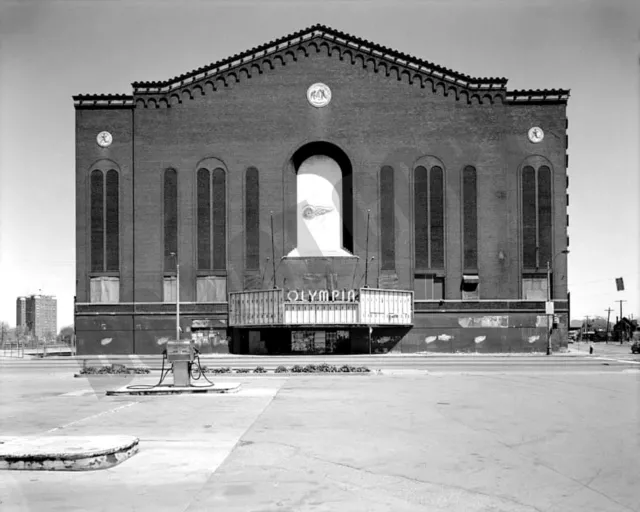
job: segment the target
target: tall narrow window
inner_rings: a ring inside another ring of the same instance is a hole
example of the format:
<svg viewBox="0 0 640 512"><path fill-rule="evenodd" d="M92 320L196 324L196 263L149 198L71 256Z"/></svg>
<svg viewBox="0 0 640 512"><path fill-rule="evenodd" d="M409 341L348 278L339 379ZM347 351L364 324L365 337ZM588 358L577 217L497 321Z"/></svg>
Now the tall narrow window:
<svg viewBox="0 0 640 512"><path fill-rule="evenodd" d="M431 258L431 264L432 268L444 268L444 182L443 169L438 166L433 166L430 171L430 212Z"/></svg>
<svg viewBox="0 0 640 512"><path fill-rule="evenodd" d="M552 253L552 219L551 174L549 166L541 166L538 171L538 224L539 238L538 242L539 248L539 267L546 267L547 262L554 263L551 261Z"/></svg>
<svg viewBox="0 0 640 512"><path fill-rule="evenodd" d="M246 211L245 216L246 270L259 270L259 254L260 250L259 243L260 234L259 217L260 212L259 195L259 177L258 170L254 168L249 168L246 173L245 196L245 207Z"/></svg>
<svg viewBox="0 0 640 512"><path fill-rule="evenodd" d="M119 271L119 176L117 171L113 170L108 170L106 177L106 245L105 251L106 253L106 271Z"/></svg>
<svg viewBox="0 0 640 512"><path fill-rule="evenodd" d="M165 271L172 272L176 270L176 259L171 253L177 254L178 214L177 172L172 169L167 169L164 174L164 262Z"/></svg>
<svg viewBox="0 0 640 512"><path fill-rule="evenodd" d="M100 272L104 271L104 176L101 171L95 170L91 173L91 256L91 272Z"/></svg>
<svg viewBox="0 0 640 512"><path fill-rule="evenodd" d="M226 250L226 218L227 214L226 195L226 174L221 162L215 159L209 159L197 170L197 228L198 274L196 284L196 302L227 302L226 281L226 267L227 263Z"/></svg>
<svg viewBox="0 0 640 512"><path fill-rule="evenodd" d="M522 221L523 253L523 266L526 268L535 268L537 265L537 245L536 184L536 174L534 168L530 166L526 166L523 170L522 177L522 212L523 217Z"/></svg>
<svg viewBox="0 0 640 512"><path fill-rule="evenodd" d="M91 172L90 183L91 190L90 205L91 227L91 270L94 274L117 273L119 269L119 176L118 171L112 169L105 172L97 169ZM112 275L92 275L90 279L90 301L96 303L117 303L119 299L119 277Z"/></svg>
<svg viewBox="0 0 640 512"><path fill-rule="evenodd" d="M547 261L551 263L552 247L552 179L551 170L548 166L544 165L535 170L533 166L524 166L522 174L522 228L523 250L523 268L530 269L546 268Z"/></svg>
<svg viewBox="0 0 640 512"><path fill-rule="evenodd" d="M212 202L213 245L213 270L226 270L226 183L224 170L220 168L215 168L212 174L212 181L213 185L212 189Z"/></svg>
<svg viewBox="0 0 640 512"><path fill-rule="evenodd" d="M395 214L394 209L395 205L394 190L394 169L388 165L381 168L380 179L380 214L381 258L381 270L395 270Z"/></svg>
<svg viewBox="0 0 640 512"><path fill-rule="evenodd" d="M119 176L117 170L109 170L106 174L106 180L104 173L99 170L94 170L91 175L91 272L119 272Z"/></svg>
<svg viewBox="0 0 640 512"><path fill-rule="evenodd" d="M463 266L465 271L477 271L478 264L477 259L477 186L476 169L471 166L466 166L463 171L463 240L464 262Z"/></svg>
<svg viewBox="0 0 640 512"><path fill-rule="evenodd" d="M441 166L434 165L428 171L425 166L419 165L414 169L414 207L415 251L415 266L417 270L436 269L444 269L444 242L445 238L444 231L445 224L444 211L444 172Z"/></svg>
<svg viewBox="0 0 640 512"><path fill-rule="evenodd" d="M415 266L419 269L426 269L430 267L429 260L429 239L428 208L428 188L429 184L428 177L428 170L423 166L419 166L415 169L414 176L414 191L415 197L414 204L415 216L414 214L415 234Z"/></svg>
<svg viewBox="0 0 640 512"><path fill-rule="evenodd" d="M197 238L198 260L198 269L205 269L207 270L211 268L211 221L210 217L211 213L211 201L210 172L206 169L199 169L197 173Z"/></svg>

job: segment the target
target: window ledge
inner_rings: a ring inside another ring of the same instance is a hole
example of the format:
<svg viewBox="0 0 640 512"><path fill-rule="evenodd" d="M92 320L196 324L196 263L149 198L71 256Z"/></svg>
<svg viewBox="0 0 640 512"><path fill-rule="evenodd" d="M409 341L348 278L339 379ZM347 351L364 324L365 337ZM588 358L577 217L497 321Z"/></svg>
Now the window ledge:
<svg viewBox="0 0 640 512"><path fill-rule="evenodd" d="M225 270L197 270L196 274L198 278L199 277L227 277L227 271Z"/></svg>
<svg viewBox="0 0 640 512"><path fill-rule="evenodd" d="M118 271L114 272L89 272L89 278L106 277L120 277L120 273L121 272Z"/></svg>

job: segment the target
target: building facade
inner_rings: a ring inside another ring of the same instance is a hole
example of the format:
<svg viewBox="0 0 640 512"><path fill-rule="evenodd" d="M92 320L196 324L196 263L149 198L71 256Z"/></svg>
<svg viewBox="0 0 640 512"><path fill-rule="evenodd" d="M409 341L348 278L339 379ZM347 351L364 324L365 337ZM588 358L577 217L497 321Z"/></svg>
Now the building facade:
<svg viewBox="0 0 640 512"><path fill-rule="evenodd" d="M57 300L55 296L39 295L33 295L25 297L18 297L16 301L16 327L27 330L39 340L51 341L55 339L57 334Z"/></svg>
<svg viewBox="0 0 640 512"><path fill-rule="evenodd" d="M319 25L175 78L159 82L134 82L132 95L75 95L76 123L77 283L75 317L78 353L160 353L167 340L174 338L178 280L181 336L195 340L202 352L265 353L425 352L458 351L544 351L550 338L554 350L567 341L567 215L567 90L509 91L505 78L474 78ZM545 302L553 302L553 316L546 315Z"/></svg>

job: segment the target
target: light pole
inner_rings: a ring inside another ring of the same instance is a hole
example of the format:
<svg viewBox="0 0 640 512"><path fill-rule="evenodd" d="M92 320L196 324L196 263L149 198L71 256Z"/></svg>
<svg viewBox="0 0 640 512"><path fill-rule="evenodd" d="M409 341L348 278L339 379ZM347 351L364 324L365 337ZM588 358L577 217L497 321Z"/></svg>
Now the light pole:
<svg viewBox="0 0 640 512"><path fill-rule="evenodd" d="M547 303L550 303L552 299L551 282L551 266L550 261L547 261ZM546 354L551 356L551 324L550 319L551 315L547 312L547 349ZM564 249L556 254L553 258L553 265L555 269L555 261L557 257L561 254L569 254L569 249Z"/></svg>
<svg viewBox="0 0 640 512"><path fill-rule="evenodd" d="M180 341L180 322L179 324L180 317L179 294L180 287L179 270L179 264L176 252L171 252L170 255L175 258L176 266L176 341Z"/></svg>

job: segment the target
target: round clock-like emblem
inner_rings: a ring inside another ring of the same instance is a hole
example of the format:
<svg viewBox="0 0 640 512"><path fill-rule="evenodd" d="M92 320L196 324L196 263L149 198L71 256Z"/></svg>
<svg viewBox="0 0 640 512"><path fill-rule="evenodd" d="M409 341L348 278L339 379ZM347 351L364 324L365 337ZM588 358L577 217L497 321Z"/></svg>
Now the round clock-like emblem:
<svg viewBox="0 0 640 512"><path fill-rule="evenodd" d="M323 107L327 105L331 100L331 92L330 88L326 85L322 83L315 83L308 88L307 93L307 98L310 104L315 107Z"/></svg>
<svg viewBox="0 0 640 512"><path fill-rule="evenodd" d="M528 136L529 140L533 143L538 143L542 141L544 137L544 133L542 129L538 127L532 127L528 132Z"/></svg>
<svg viewBox="0 0 640 512"><path fill-rule="evenodd" d="M113 140L113 138L111 134L107 131L101 131L97 136L97 143L102 147L106 147L110 146Z"/></svg>

